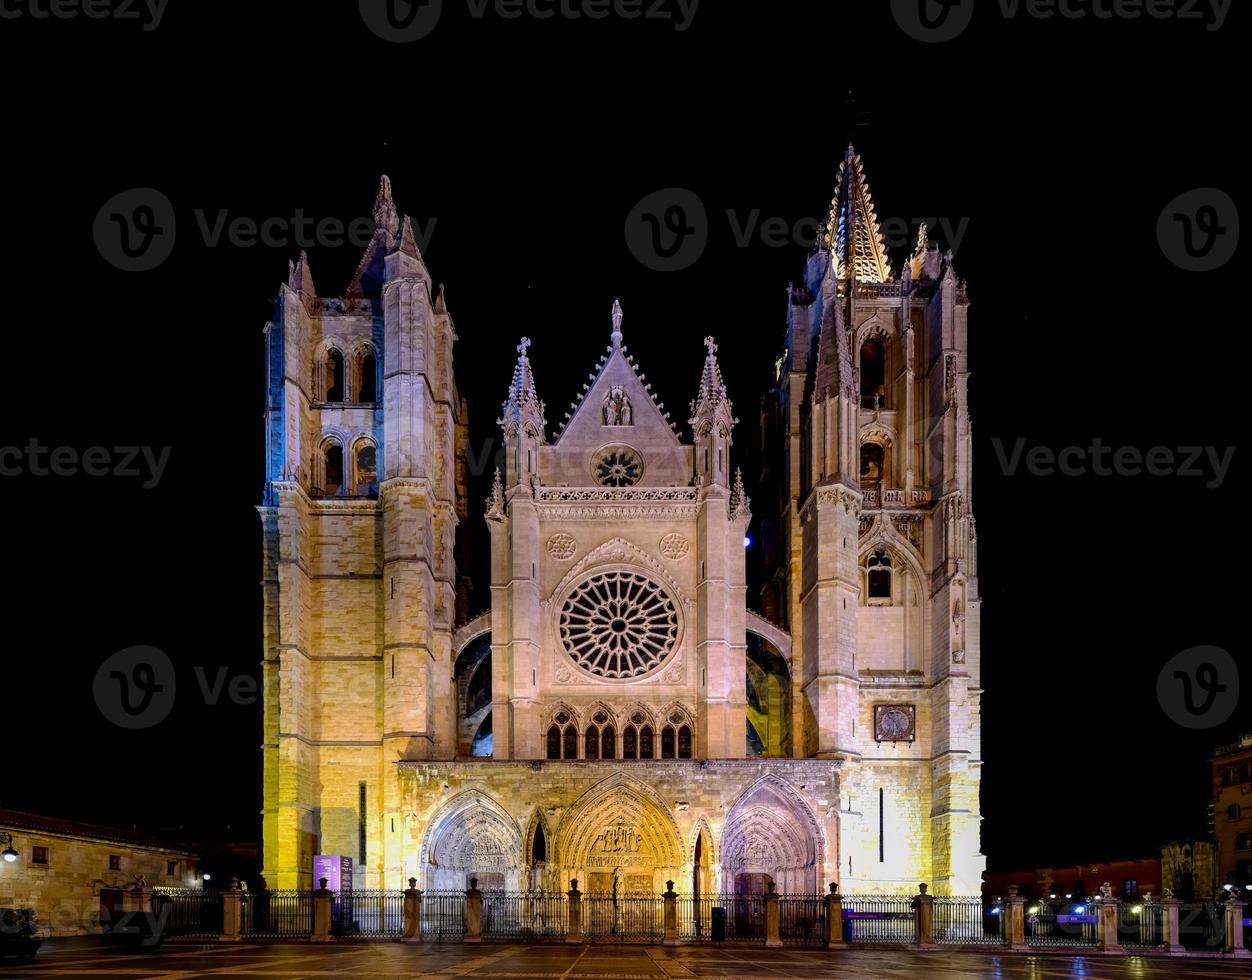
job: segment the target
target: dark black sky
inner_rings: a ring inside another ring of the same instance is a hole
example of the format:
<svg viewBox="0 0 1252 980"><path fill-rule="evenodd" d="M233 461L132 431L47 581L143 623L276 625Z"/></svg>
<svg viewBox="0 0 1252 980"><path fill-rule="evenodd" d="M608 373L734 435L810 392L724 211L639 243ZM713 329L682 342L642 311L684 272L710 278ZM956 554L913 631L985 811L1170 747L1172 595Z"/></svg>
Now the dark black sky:
<svg viewBox="0 0 1252 980"><path fill-rule="evenodd" d="M783 339L785 284L800 277L805 249L736 245L725 211L796 220L826 213L836 164L851 137L863 155L881 217L969 219L956 264L969 283L984 672L983 847L994 867L1131 855L1204 827L1209 751L1252 723L1246 708L1221 728L1191 733L1166 719L1154 693L1157 671L1179 650L1212 643L1243 659L1246 628L1237 583L1248 530L1240 508L1241 456L1219 490L1189 478L1042 478L1002 473L991 440L1046 445L1238 445L1246 407L1242 253L1217 273L1183 273L1156 244L1156 219L1171 198L1195 187L1221 187L1241 199L1240 9L1219 32L1179 21L1005 20L994 5L979 3L971 29L951 44L919 45L899 31L885 3L703 5L685 33L659 23L474 19L449 0L437 31L414 45L384 43L366 29L353 3L171 4L158 30L112 21L5 20L1 25L6 191L3 223L8 394L0 445L171 445L169 470L155 490L121 479L5 477L7 640L0 713L8 747L0 803L72 816L250 834L258 827L260 706L203 703L193 668L260 676L261 329L294 248L205 246L194 211L258 218L305 213L348 220L368 212L380 172L391 174L399 207L435 227L424 256L447 290L460 337L457 372L471 404L473 446L492 438L519 336L528 333L540 390L556 423L607 343L611 299L623 298L626 341L677 419L695 390L705 334L716 333L741 424L736 439L747 472L754 472L758 405ZM113 652L139 643L162 647L178 665L178 704L159 728L128 734L103 720L90 693L95 668ZM696 192L712 217L709 249L691 269L666 275L641 267L625 245L623 220L644 194L676 185ZM108 198L131 187L157 187L174 202L179 226L172 258L150 273L123 273L104 262L92 242L92 218ZM344 247L311 249L314 279L326 295L343 289L360 254Z"/></svg>

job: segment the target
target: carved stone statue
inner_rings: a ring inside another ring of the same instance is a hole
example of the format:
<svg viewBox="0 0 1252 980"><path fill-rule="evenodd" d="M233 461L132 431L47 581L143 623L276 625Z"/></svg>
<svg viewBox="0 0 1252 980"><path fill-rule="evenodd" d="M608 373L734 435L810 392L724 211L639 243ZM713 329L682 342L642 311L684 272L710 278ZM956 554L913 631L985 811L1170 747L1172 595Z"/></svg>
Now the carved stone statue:
<svg viewBox="0 0 1252 980"><path fill-rule="evenodd" d="M1109 901L1113 899L1113 890L1111 884L1107 881L1099 886L1099 890L1102 900Z"/></svg>
<svg viewBox="0 0 1252 980"><path fill-rule="evenodd" d="M602 423L609 426L624 426L633 425L633 407L622 385L612 385L607 393L602 406Z"/></svg>

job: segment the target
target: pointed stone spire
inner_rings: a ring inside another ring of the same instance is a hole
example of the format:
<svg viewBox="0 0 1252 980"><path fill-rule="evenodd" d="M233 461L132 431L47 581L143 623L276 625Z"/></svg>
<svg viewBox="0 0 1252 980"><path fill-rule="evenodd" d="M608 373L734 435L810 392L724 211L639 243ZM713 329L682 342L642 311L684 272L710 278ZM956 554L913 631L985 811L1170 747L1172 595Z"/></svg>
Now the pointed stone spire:
<svg viewBox="0 0 1252 980"><path fill-rule="evenodd" d="M503 426L507 437L517 431L525 420L535 421L541 435L546 423L544 416L544 406L538 396L528 352L531 342L529 338L523 336L517 348L519 355L509 390L508 398L504 404L499 422Z"/></svg>
<svg viewBox="0 0 1252 980"><path fill-rule="evenodd" d="M448 309L446 301L445 285L440 283L435 303L435 309L436 313L447 313Z"/></svg>
<svg viewBox="0 0 1252 980"><path fill-rule="evenodd" d="M503 521L505 517L505 507L504 494L501 473L498 466L495 471L491 492L486 502L485 518L490 521Z"/></svg>
<svg viewBox="0 0 1252 980"><path fill-rule="evenodd" d="M397 250L414 258L420 259L421 255L416 242L410 217L406 214L403 218Z"/></svg>
<svg viewBox="0 0 1252 980"><path fill-rule="evenodd" d="M623 337L621 327L624 314L619 299L615 299L613 305L611 314L613 329L611 336L611 341L613 350L617 350L621 348Z"/></svg>
<svg viewBox="0 0 1252 980"><path fill-rule="evenodd" d="M302 250L296 263L289 263L289 272L288 287L300 294L306 305L316 297L316 293L311 274L307 253Z"/></svg>
<svg viewBox="0 0 1252 980"><path fill-rule="evenodd" d="M861 158L850 143L839 168L824 240L825 247L831 254L836 278L845 282L851 279L865 283L884 283L892 280L892 271Z"/></svg>
<svg viewBox="0 0 1252 980"><path fill-rule="evenodd" d="M727 391L716 355L719 348L713 337L708 335L704 341L707 351L697 397L691 404L691 417L689 422L694 428L698 421L711 417L721 412L732 425L734 421L731 417L733 411L727 395Z"/></svg>
<svg viewBox="0 0 1252 980"><path fill-rule="evenodd" d="M750 500L746 493L742 478L741 468L736 468L736 473L734 483L732 487L728 508L729 519L733 520L750 514Z"/></svg>
<svg viewBox="0 0 1252 980"><path fill-rule="evenodd" d="M393 237L397 234L400 228L400 219L392 197L392 189L390 180L387 175L381 175L380 184L376 197L373 209L373 217L376 229L384 229Z"/></svg>

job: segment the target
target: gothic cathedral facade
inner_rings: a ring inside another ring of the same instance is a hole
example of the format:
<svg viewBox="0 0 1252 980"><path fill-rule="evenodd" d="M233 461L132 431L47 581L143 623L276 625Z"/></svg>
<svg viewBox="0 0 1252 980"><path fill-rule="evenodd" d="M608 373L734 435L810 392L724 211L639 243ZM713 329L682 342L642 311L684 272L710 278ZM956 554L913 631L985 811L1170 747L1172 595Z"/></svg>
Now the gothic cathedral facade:
<svg viewBox="0 0 1252 980"><path fill-rule="evenodd" d="M890 266L859 157L850 148L839 171L825 242L810 254L804 284L791 287L785 347L761 413L768 461L759 484L771 500L756 522L765 547L764 585L750 594L744 544L753 508L731 456L736 420L712 336L692 358L693 398L685 428L672 424L624 342L631 328L618 302L605 325L607 348L562 424L552 425L542 398L542 353L523 337L500 416L505 458L485 503L467 499L467 412L453 373L454 322L384 178L374 205L376 231L345 294L318 296L304 255L292 265L267 328L266 470L264 498L264 875L271 888L311 887L315 853L353 857L357 887L462 890L472 875L487 889L562 892L575 877L585 891L660 894L669 879L682 894L761 892L770 881L783 893L913 892L922 880L937 894L978 894L985 862L979 852L979 628L966 387L966 295L950 260L922 238L897 277ZM471 617L464 580L469 520L488 522L491 609Z"/></svg>

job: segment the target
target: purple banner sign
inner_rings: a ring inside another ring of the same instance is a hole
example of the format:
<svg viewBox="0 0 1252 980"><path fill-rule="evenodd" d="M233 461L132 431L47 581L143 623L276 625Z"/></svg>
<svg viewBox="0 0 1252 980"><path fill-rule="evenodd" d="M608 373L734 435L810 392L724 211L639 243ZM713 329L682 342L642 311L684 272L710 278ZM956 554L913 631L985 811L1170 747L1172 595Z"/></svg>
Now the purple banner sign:
<svg viewBox="0 0 1252 980"><path fill-rule="evenodd" d="M314 884L320 887L320 879L327 878L327 889L335 892L352 891L353 877L353 866L351 857L337 855L315 855L314 860Z"/></svg>
<svg viewBox="0 0 1252 980"><path fill-rule="evenodd" d="M1056 921L1058 925L1092 925L1097 924L1098 918L1093 915L1065 915L1064 914L1056 916Z"/></svg>

